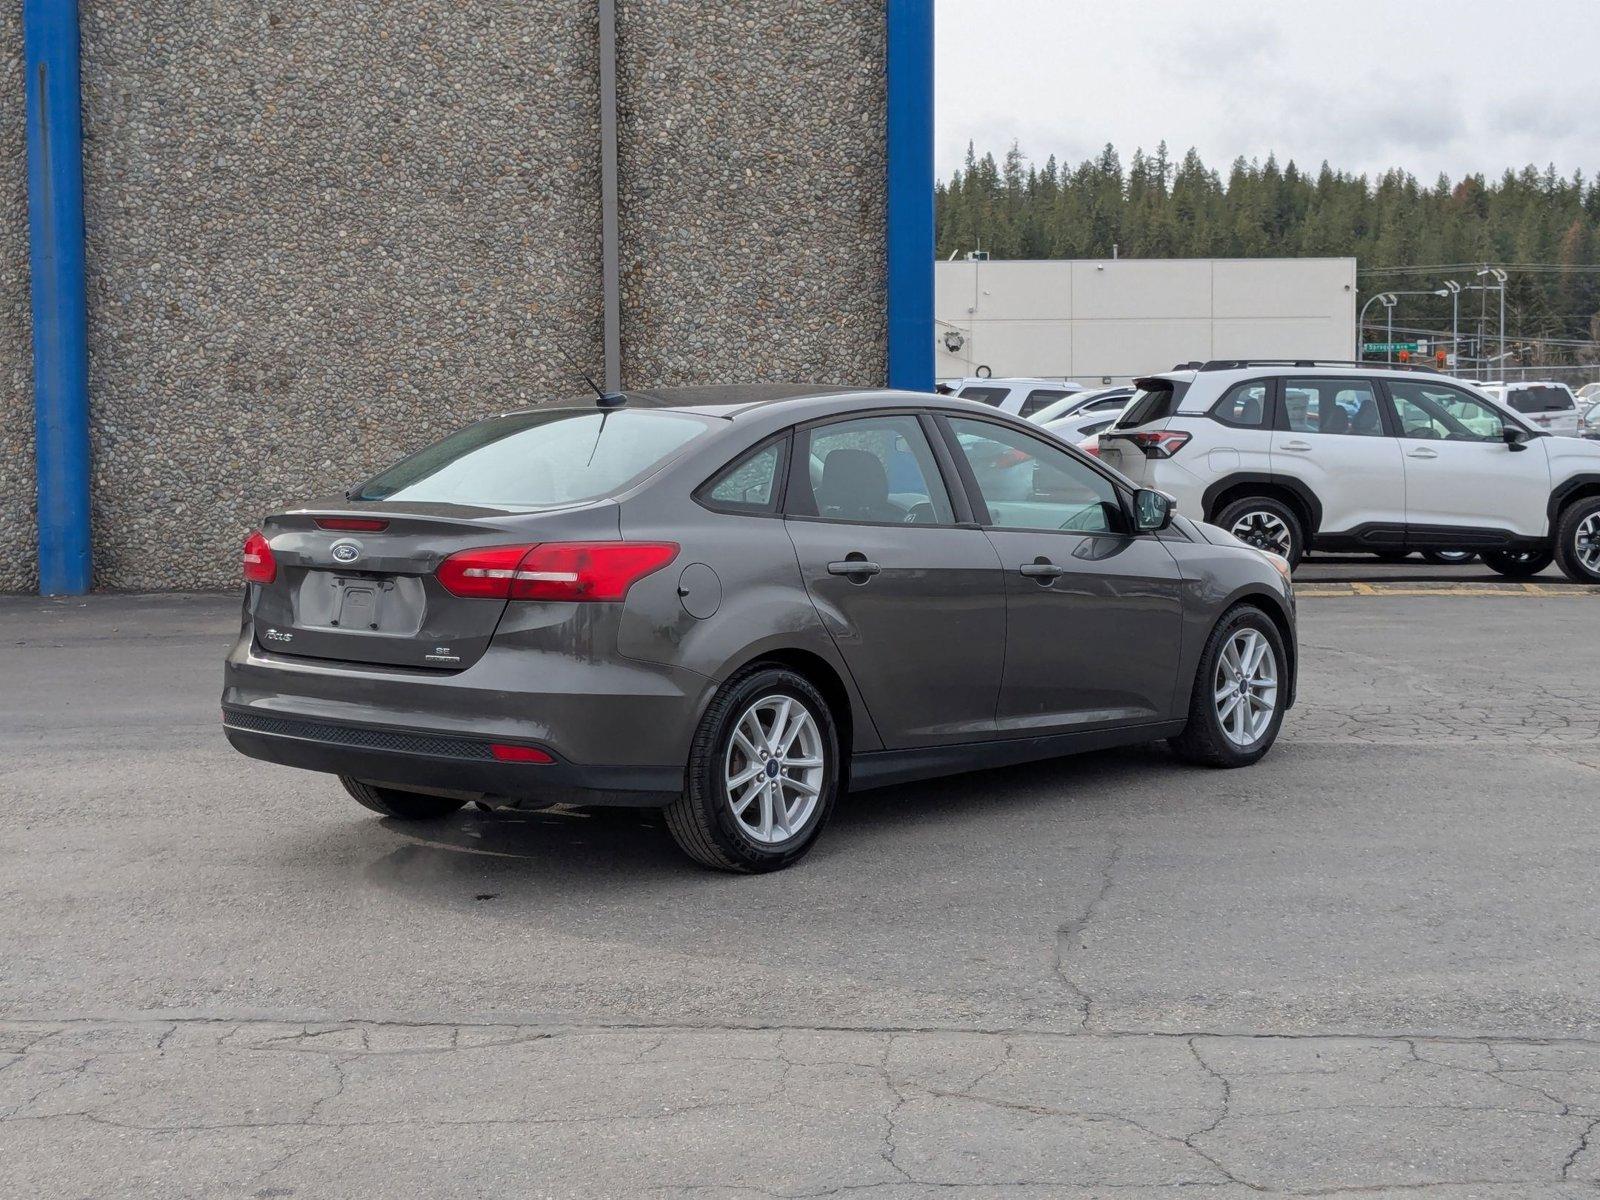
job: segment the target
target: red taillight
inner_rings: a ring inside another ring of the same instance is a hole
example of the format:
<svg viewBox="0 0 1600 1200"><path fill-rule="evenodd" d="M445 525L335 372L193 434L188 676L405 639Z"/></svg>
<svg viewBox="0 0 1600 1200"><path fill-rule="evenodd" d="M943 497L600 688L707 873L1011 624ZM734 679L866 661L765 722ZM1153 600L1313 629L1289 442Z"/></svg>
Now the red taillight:
<svg viewBox="0 0 1600 1200"><path fill-rule="evenodd" d="M1032 460L1032 456L1026 451L1016 448L1010 448L995 456L992 466L999 469L1008 469L1019 466Z"/></svg>
<svg viewBox="0 0 1600 1200"><path fill-rule="evenodd" d="M320 529L357 532L381 532L388 528L389 522L381 519L359 518L315 518L315 522Z"/></svg>
<svg viewBox="0 0 1600 1200"><path fill-rule="evenodd" d="M1100 451L1098 437L1090 437L1078 443L1079 449L1091 456L1100 457Z"/></svg>
<svg viewBox="0 0 1600 1200"><path fill-rule="evenodd" d="M633 583L670 563L679 549L675 543L602 542L594 543L555 543L494 547L460 552L447 558L435 572L440 584L453 594L461 597L559 601L615 601L624 599Z"/></svg>
<svg viewBox="0 0 1600 1200"><path fill-rule="evenodd" d="M1138 432L1122 435L1137 446L1150 458L1169 458L1190 441L1192 435L1187 432L1166 430L1153 432Z"/></svg>
<svg viewBox="0 0 1600 1200"><path fill-rule="evenodd" d="M276 575L276 562L268 541L261 531L252 531L246 538L243 549L243 574L246 582L268 584L274 582Z"/></svg>
<svg viewBox="0 0 1600 1200"><path fill-rule="evenodd" d="M490 749L492 755L497 761L536 764L550 764L555 761L553 756L546 751L533 747L508 744L491 744Z"/></svg>

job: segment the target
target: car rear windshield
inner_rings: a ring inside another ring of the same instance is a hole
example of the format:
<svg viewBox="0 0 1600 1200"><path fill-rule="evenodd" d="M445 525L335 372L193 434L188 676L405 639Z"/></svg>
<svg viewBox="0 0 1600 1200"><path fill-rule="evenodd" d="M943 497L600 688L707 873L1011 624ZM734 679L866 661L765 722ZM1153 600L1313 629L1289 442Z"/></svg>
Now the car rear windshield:
<svg viewBox="0 0 1600 1200"><path fill-rule="evenodd" d="M464 504L514 508L558 506L602 498L620 492L713 426L713 418L668 410L628 410L612 411L557 409L501 416L474 424L423 450L374 477L352 495L352 499Z"/></svg>
<svg viewBox="0 0 1600 1200"><path fill-rule="evenodd" d="M1175 413L1182 398L1189 386L1186 382L1155 379L1139 381L1138 390L1116 423L1116 429L1136 428L1169 417Z"/></svg>
<svg viewBox="0 0 1600 1200"><path fill-rule="evenodd" d="M1571 410L1576 406L1571 395L1565 388L1546 386L1533 386L1511 390L1507 395L1512 409L1524 414L1535 413L1562 412Z"/></svg>
<svg viewBox="0 0 1600 1200"><path fill-rule="evenodd" d="M990 387L970 386L960 390L959 397L972 400L993 406L998 405L1008 397L1010 389L1006 387Z"/></svg>

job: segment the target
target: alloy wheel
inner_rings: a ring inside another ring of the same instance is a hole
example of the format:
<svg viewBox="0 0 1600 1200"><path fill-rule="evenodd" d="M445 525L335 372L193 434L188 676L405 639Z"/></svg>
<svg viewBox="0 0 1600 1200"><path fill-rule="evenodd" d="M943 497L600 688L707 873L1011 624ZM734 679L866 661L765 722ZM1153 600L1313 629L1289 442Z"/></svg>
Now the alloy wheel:
<svg viewBox="0 0 1600 1200"><path fill-rule="evenodd" d="M1600 576L1600 511L1596 511L1580 522L1574 536L1574 552L1579 563L1586 571Z"/></svg>
<svg viewBox="0 0 1600 1200"><path fill-rule="evenodd" d="M755 842L769 846L781 844L804 832L815 813L822 791L826 767L821 730L812 714L802 702L790 695L772 694L750 703L734 725L724 759L724 791L726 803L743 832Z"/></svg>
<svg viewBox="0 0 1600 1200"><path fill-rule="evenodd" d="M1276 513L1263 510L1252 510L1241 514L1233 524L1229 532L1234 536L1258 549L1267 550L1287 558L1293 544L1287 524Z"/></svg>
<svg viewBox="0 0 1600 1200"><path fill-rule="evenodd" d="M1267 732L1276 710L1278 697L1278 665L1270 642L1259 630L1243 627L1230 636L1219 658L1215 679L1214 702L1220 725L1231 743L1240 747L1251 747Z"/></svg>

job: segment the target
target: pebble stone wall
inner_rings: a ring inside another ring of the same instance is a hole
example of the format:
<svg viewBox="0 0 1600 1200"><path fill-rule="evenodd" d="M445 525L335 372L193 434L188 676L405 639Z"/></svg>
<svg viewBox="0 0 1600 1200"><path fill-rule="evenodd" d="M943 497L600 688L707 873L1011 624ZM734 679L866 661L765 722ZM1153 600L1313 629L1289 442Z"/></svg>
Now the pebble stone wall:
<svg viewBox="0 0 1600 1200"><path fill-rule="evenodd" d="M0 591L35 590L37 583L30 298L29 291L25 121L20 3L0 4Z"/></svg>
<svg viewBox="0 0 1600 1200"><path fill-rule="evenodd" d="M124 589L210 588L234 583L241 535L270 507L353 481L473 417L579 390L550 343L600 370L597 0L345 0L307 4L178 0L81 0L96 586ZM883 0L620 0L624 381L631 386L743 380L882 381L883 371ZM0 173L0 375L7 418L0 446L0 590L34 587L32 541L31 427L17 18L15 0L0 18L5 53Z"/></svg>

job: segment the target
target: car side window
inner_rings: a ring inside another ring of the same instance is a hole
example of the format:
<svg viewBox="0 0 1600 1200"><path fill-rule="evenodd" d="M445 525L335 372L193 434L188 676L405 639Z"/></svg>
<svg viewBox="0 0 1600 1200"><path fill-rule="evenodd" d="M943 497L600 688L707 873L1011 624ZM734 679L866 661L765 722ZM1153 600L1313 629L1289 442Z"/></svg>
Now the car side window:
<svg viewBox="0 0 1600 1200"><path fill-rule="evenodd" d="M1028 393L1021 406L1019 415L1023 417L1029 417L1054 402L1064 398L1069 394L1065 390L1035 389Z"/></svg>
<svg viewBox="0 0 1600 1200"><path fill-rule="evenodd" d="M1310 378L1288 378L1283 381L1283 417L1280 428L1290 432L1352 436L1385 436L1385 432L1374 386L1367 380L1343 378L1314 379Z"/></svg>
<svg viewBox="0 0 1600 1200"><path fill-rule="evenodd" d="M780 439L753 450L726 468L707 485L702 494L703 503L723 511L749 513L772 513L776 510L777 483L785 456L787 439Z"/></svg>
<svg viewBox="0 0 1600 1200"><path fill-rule="evenodd" d="M1105 533L1122 532L1121 503L1114 485L1092 468L1062 450L1022 432L988 422L951 417L950 426L960 450L971 470L994 527Z"/></svg>
<svg viewBox="0 0 1600 1200"><path fill-rule="evenodd" d="M1391 381L1388 386L1403 437L1407 439L1492 442L1501 441L1506 422L1488 402L1479 400L1458 389L1443 384L1407 381Z"/></svg>
<svg viewBox="0 0 1600 1200"><path fill-rule="evenodd" d="M954 523L952 507L934 456L918 418L908 415L885 415L842 421L799 430L795 440L796 465L792 472L786 511L790 514L844 522L946 525Z"/></svg>
<svg viewBox="0 0 1600 1200"><path fill-rule="evenodd" d="M1257 380L1239 383L1230 388L1211 410L1211 415L1224 424L1239 428L1265 429L1267 424L1272 386L1269 381Z"/></svg>

